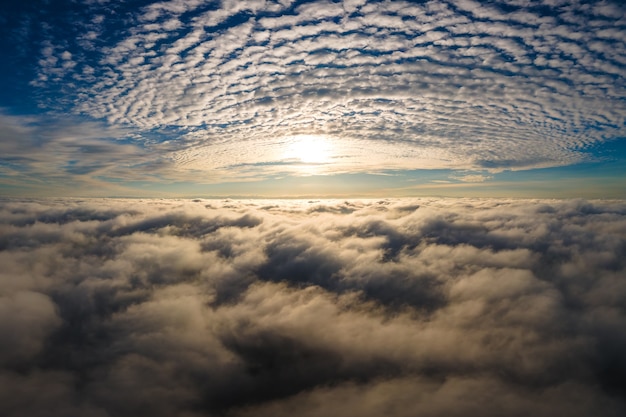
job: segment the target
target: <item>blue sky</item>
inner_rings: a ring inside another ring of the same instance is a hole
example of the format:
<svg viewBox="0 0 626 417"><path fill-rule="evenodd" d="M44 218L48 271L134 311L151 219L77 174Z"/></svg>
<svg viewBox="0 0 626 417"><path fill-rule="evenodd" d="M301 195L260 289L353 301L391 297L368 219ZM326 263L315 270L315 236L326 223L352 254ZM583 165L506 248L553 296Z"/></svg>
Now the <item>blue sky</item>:
<svg viewBox="0 0 626 417"><path fill-rule="evenodd" d="M2 2L0 9L0 46L4 55L0 67L0 193L6 195L52 196L257 196L262 197L465 196L626 198L626 6L617 1L393 1L233 1L138 1L70 0L54 1Z"/></svg>

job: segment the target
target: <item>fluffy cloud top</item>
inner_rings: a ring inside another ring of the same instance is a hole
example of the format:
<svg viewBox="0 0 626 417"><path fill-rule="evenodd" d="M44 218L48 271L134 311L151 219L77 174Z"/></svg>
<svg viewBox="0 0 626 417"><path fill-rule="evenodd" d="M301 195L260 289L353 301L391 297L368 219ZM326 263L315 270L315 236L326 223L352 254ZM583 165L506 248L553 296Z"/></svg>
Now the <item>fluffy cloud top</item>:
<svg viewBox="0 0 626 417"><path fill-rule="evenodd" d="M0 202L0 414L7 416L299 416L475 416L521 415L622 416L626 410L626 280L626 205L622 202L495 200L268 201L160 200L4 200Z"/></svg>

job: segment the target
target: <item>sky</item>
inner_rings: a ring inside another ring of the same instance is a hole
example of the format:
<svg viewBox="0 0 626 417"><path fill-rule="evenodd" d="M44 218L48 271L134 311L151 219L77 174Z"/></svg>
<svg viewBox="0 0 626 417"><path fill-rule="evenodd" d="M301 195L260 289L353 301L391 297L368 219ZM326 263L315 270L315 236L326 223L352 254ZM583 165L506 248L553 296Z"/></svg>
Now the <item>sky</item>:
<svg viewBox="0 0 626 417"><path fill-rule="evenodd" d="M0 415L8 417L483 417L520 416L623 417L626 413L626 2L614 0L442 0L420 1L386 0L0 0Z"/></svg>
<svg viewBox="0 0 626 417"><path fill-rule="evenodd" d="M152 1L63 0L1 1L0 7L0 194L8 196L175 197L340 197L425 196L626 198L626 5L619 1L516 0L481 2L469 0L398 1L190 0Z"/></svg>
<svg viewBox="0 0 626 417"><path fill-rule="evenodd" d="M517 416L620 417L626 415L626 207L624 200L442 198L369 199L365 200L0 198L0 415L7 417L356 417L484 417Z"/></svg>

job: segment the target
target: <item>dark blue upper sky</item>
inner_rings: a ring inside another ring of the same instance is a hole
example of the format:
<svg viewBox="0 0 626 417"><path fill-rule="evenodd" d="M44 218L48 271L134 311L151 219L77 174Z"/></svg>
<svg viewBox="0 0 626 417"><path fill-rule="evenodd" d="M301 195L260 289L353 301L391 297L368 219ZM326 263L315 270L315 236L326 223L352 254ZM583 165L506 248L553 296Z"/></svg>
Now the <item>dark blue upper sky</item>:
<svg viewBox="0 0 626 417"><path fill-rule="evenodd" d="M18 195L254 195L263 196L452 195L625 197L626 65L626 5L617 1L514 0L485 2L467 0L397 1L186 0L152 1L65 0L55 1L2 2L0 9L0 39L3 57L0 67L0 193Z"/></svg>

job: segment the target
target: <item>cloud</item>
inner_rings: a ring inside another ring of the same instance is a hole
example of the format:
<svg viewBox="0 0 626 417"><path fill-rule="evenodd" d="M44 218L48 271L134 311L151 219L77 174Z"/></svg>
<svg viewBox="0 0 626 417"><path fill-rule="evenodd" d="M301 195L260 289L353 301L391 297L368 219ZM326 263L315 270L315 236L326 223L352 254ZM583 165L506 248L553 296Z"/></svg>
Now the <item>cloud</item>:
<svg viewBox="0 0 626 417"><path fill-rule="evenodd" d="M0 330L3 342L0 352L0 412L6 416L69 415L106 416L295 415L447 415L556 414L616 416L626 411L625 314L626 207L623 201L449 199L318 201L286 201L70 199L26 200L0 199Z"/></svg>
<svg viewBox="0 0 626 417"><path fill-rule="evenodd" d="M463 182L473 183L477 183L484 182L493 178L492 176L483 175L479 174L467 174L469 175L455 176L450 178Z"/></svg>
<svg viewBox="0 0 626 417"><path fill-rule="evenodd" d="M291 415L314 416L329 415L346 416L356 414L366 416L392 415L409 417L417 414L427 416L479 416L497 416L501 413L514 414L528 414L547 416L563 413L574 416L583 416L596 413L603 415L614 415L611 407L616 404L604 404L593 388L573 385L557 386L539 394L511 391L508 385L482 378L452 378L440 384L418 378L403 378L392 380L382 380L365 386L354 383L347 383L334 388L320 388L300 395L285 402L278 402L248 410L241 415L270 416L282 416Z"/></svg>
<svg viewBox="0 0 626 417"><path fill-rule="evenodd" d="M3 366L11 366L30 359L42 350L44 341L61 323L56 313L54 303L45 295L38 292L22 291L9 295L0 298L0 311L2 315L0 322L0 333L4 335L10 335L4 343L0 351L0 358Z"/></svg>
<svg viewBox="0 0 626 417"><path fill-rule="evenodd" d="M0 173L5 184L37 190L40 195L56 195L79 190L85 195L90 195L96 188L107 189L113 194L117 192L124 194L129 193L115 183L130 180L138 181L157 178L162 174L176 179L175 172L167 168L170 164L168 156L159 154L161 147L147 144L128 129L107 126L102 123L85 121L74 118L62 121L50 116L17 116L0 113Z"/></svg>
<svg viewBox="0 0 626 417"><path fill-rule="evenodd" d="M282 150L288 138L302 134L328 137L337 150L320 173L395 169L442 168L496 171L566 165L586 160L589 147L624 134L624 29L624 8L615 2L552 2L540 7L531 2L492 2L488 5L467 1L398 2L356 1L338 3L319 0L296 4L290 1L221 2L210 7L204 2L157 1L139 10L127 11L128 19L116 19L110 4L90 6L108 18L82 27L84 40L94 33L117 33L107 42L89 39L88 45L59 46L50 39L42 48L38 85L54 88L55 82L71 77L76 84L73 111L147 131L169 127L180 131L171 148L176 166L186 173L208 172L240 178L240 166L258 162L253 174L302 173L298 164L288 164ZM243 149L256 149L253 155Z"/></svg>

